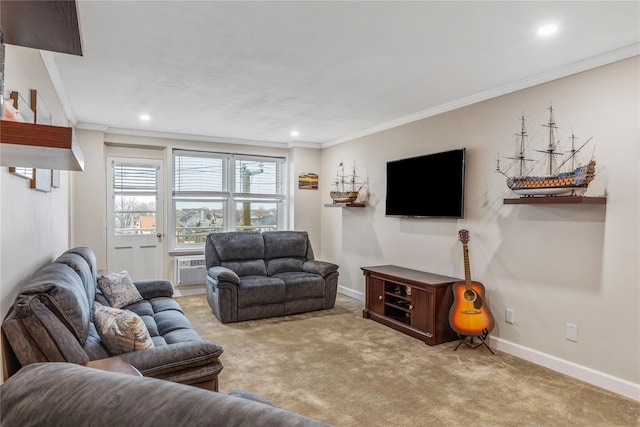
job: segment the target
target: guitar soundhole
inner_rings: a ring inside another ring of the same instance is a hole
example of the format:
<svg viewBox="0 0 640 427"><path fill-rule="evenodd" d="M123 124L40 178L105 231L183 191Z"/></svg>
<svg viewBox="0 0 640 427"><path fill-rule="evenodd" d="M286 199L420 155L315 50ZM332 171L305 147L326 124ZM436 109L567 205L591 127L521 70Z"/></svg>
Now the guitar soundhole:
<svg viewBox="0 0 640 427"><path fill-rule="evenodd" d="M465 290L463 294L463 298L468 302L472 302L476 300L477 295L475 291L471 290Z"/></svg>

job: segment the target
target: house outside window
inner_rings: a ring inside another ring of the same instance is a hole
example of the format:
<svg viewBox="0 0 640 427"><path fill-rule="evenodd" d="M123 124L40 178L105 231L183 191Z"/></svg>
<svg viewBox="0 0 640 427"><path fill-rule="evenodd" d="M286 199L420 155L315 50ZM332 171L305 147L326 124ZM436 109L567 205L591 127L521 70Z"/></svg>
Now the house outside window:
<svg viewBox="0 0 640 427"><path fill-rule="evenodd" d="M204 246L207 235L212 232L235 231L270 231L284 228L286 212L283 173L285 163L284 158L238 155L231 154L181 150L175 149L173 153L172 230L172 249L196 248Z"/></svg>

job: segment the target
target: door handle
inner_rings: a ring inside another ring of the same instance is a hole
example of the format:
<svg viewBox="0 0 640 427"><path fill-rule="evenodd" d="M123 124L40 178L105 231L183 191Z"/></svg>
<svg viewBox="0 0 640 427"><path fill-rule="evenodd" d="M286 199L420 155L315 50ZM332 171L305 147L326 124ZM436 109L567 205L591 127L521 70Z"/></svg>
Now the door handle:
<svg viewBox="0 0 640 427"><path fill-rule="evenodd" d="M158 233L160 232L156 233L156 238L157 236L158 241L161 241L162 237L162 233Z"/></svg>

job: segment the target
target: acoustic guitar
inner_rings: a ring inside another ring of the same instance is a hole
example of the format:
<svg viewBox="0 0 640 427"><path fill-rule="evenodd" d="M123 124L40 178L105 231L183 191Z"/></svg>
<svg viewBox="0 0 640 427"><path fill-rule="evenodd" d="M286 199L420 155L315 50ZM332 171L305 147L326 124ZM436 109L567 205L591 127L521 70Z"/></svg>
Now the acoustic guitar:
<svg viewBox="0 0 640 427"><path fill-rule="evenodd" d="M468 245L469 239L469 232L463 229L459 231L459 239L463 246L464 258L465 278L465 282L457 282L452 285L454 300L449 313L449 319L451 328L461 336L477 336L485 338L494 326L494 318L489 308L485 302L485 287L479 282L471 281Z"/></svg>

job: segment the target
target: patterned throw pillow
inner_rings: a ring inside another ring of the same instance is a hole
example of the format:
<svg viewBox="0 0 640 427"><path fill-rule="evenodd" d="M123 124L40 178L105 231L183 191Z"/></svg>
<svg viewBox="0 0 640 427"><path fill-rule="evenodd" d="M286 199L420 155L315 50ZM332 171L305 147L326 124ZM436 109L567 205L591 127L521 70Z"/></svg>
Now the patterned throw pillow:
<svg viewBox="0 0 640 427"><path fill-rule="evenodd" d="M112 355L118 355L144 349L154 347L150 334L141 317L135 313L130 311L104 306L100 304L94 304L94 321L97 331L106 347Z"/></svg>
<svg viewBox="0 0 640 427"><path fill-rule="evenodd" d="M111 306L117 308L122 308L143 299L137 288L133 284L132 280L126 270L119 273L113 273L106 275L102 275L98 277L98 284L103 294Z"/></svg>

